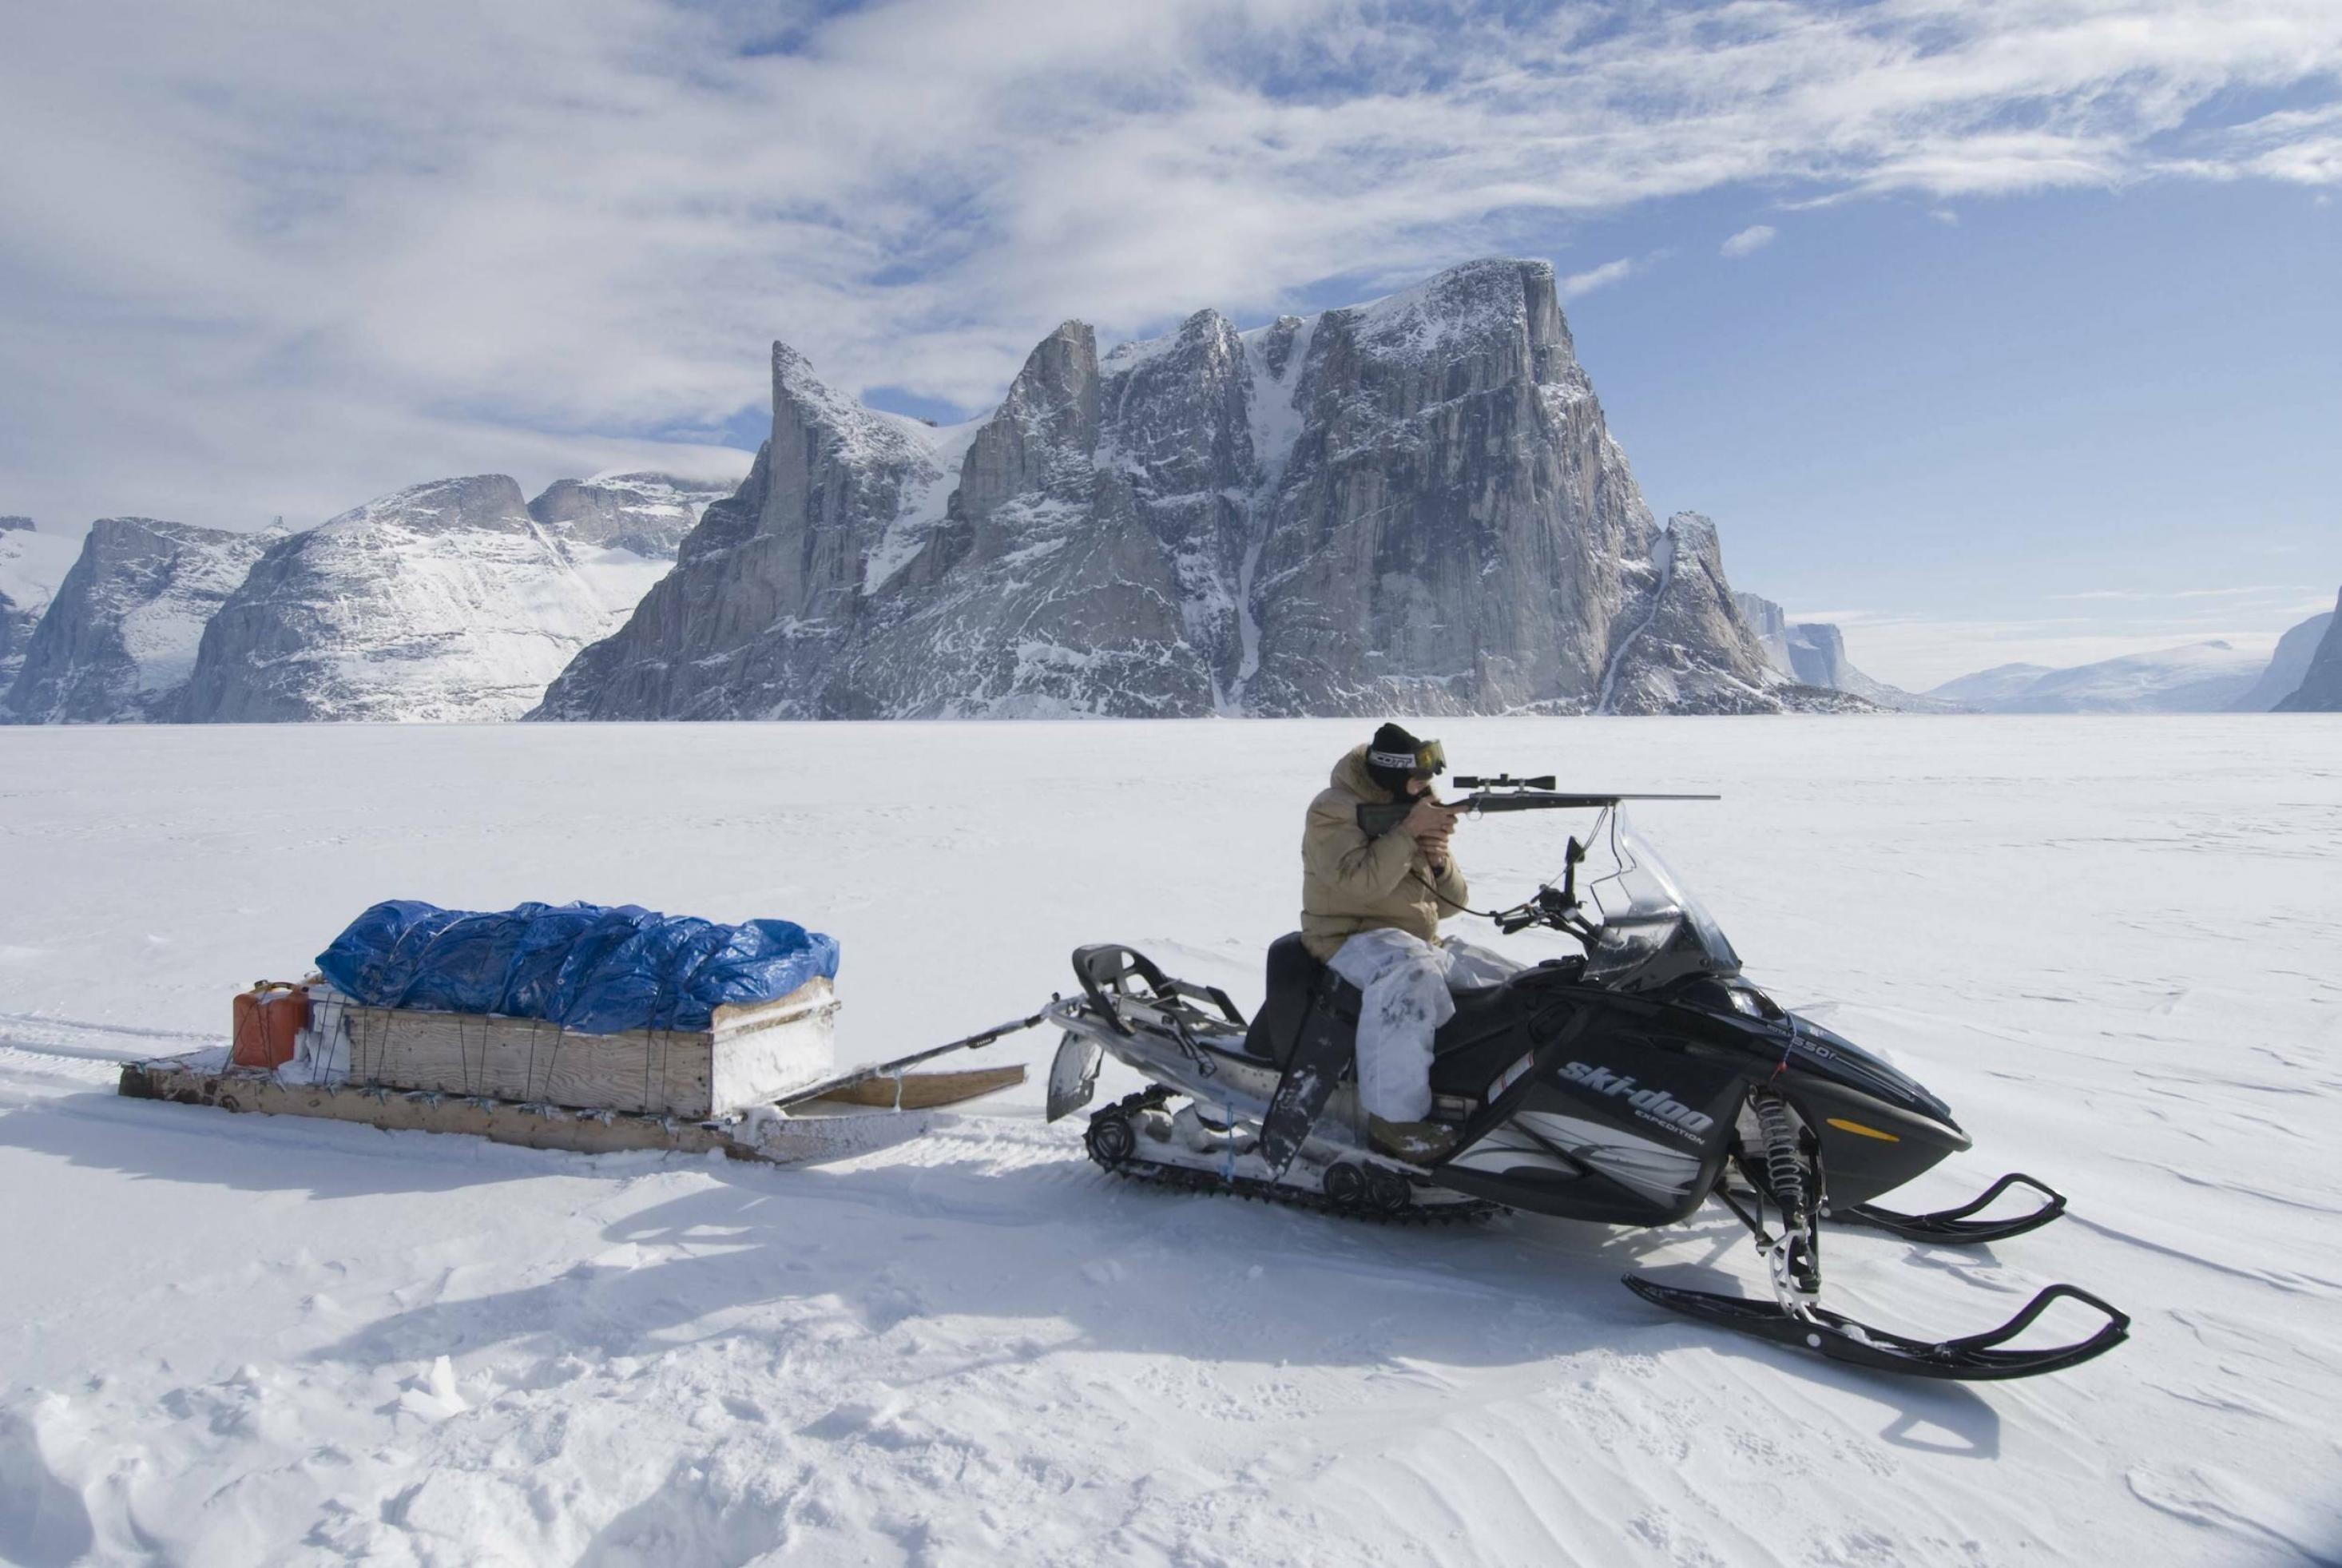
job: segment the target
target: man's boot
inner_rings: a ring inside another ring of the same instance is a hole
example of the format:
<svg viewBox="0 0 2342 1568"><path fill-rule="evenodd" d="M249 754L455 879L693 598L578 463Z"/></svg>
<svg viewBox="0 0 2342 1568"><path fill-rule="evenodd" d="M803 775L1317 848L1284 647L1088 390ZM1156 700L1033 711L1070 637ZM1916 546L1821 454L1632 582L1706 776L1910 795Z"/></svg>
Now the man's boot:
<svg viewBox="0 0 2342 1568"><path fill-rule="evenodd" d="M1447 1155L1455 1147L1456 1133L1450 1125L1432 1121L1394 1122L1369 1115L1369 1143L1378 1152L1408 1163L1426 1166Z"/></svg>

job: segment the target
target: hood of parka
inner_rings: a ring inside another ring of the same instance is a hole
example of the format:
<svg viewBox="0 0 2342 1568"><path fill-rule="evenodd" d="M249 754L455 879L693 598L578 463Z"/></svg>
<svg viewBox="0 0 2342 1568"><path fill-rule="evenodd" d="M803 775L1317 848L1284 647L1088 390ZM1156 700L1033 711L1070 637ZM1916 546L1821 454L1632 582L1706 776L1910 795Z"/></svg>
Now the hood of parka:
<svg viewBox="0 0 2342 1568"><path fill-rule="evenodd" d="M1334 787L1350 792L1366 804L1396 804L1400 797L1376 783L1369 773L1366 758L1370 747L1362 743L1346 754L1336 764L1330 775L1330 782Z"/></svg>

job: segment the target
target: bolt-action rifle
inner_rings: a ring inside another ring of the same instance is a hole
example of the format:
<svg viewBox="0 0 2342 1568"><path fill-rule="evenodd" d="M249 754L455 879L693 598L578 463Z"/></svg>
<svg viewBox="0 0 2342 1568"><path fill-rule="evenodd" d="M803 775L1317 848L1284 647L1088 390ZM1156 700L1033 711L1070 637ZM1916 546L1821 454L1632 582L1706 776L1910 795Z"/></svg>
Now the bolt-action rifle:
<svg viewBox="0 0 2342 1568"><path fill-rule="evenodd" d="M1555 774L1516 779L1506 774L1488 776L1460 775L1454 781L1457 787L1474 792L1456 800L1440 803L1445 810L1474 814L1551 809L1586 809L1613 806L1623 801L1679 800L1717 801L1721 795L1662 794L1621 794L1557 792ZM1379 837L1403 824L1416 803L1411 800L1385 804L1362 804L1357 809L1358 824L1370 839Z"/></svg>

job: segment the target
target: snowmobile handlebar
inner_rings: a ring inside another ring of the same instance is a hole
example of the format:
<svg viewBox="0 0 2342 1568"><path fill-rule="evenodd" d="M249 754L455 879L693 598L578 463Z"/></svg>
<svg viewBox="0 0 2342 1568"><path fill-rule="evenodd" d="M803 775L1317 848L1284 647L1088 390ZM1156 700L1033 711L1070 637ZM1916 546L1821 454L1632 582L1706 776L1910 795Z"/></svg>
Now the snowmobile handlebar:
<svg viewBox="0 0 2342 1568"><path fill-rule="evenodd" d="M1562 885L1557 889L1548 884L1540 887L1532 899L1492 915L1501 933L1510 935L1535 924L1543 924L1590 942L1596 927L1583 916L1575 890L1576 870L1586 855L1586 846L1573 835L1568 842Z"/></svg>
<svg viewBox="0 0 2342 1568"><path fill-rule="evenodd" d="M1541 887L1534 897L1509 909L1496 912L1492 917L1504 934L1513 934L1534 925L1545 925L1584 939L1590 936L1594 928L1583 914L1573 890L1566 885L1561 890L1549 886ZM1571 863L1573 879L1576 861Z"/></svg>

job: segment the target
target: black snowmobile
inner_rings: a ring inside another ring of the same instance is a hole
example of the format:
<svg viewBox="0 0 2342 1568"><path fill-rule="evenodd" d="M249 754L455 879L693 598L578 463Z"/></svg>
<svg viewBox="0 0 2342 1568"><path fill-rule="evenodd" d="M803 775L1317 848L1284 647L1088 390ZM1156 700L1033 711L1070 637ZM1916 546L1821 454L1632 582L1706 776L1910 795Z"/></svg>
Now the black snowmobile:
<svg viewBox="0 0 2342 1568"><path fill-rule="evenodd" d="M2000 1328L1962 1338L1928 1342L1869 1327L1820 1305L1822 1222L1864 1224L1917 1241L1975 1244L2016 1236L2057 1218L2066 1200L2029 1175L2007 1174L1970 1203L1933 1213L1900 1213L1874 1201L1971 1144L1945 1104L1911 1078L1835 1033L1784 1009L1746 979L1724 934L1625 819L1620 796L1556 794L1548 780L1461 780L1479 810L1584 808L1599 812L1586 844L1572 837L1560 883L1489 917L1506 934L1541 926L1576 938L1585 954L1545 960L1495 985L1455 993L1456 1014L1435 1037L1434 1115L1456 1131L1453 1152L1425 1168L1400 1163L1370 1148L1352 1084L1353 1045L1362 994L1286 935L1268 949L1266 1002L1248 1022L1222 991L1177 980L1127 946L1079 948L1072 960L1083 991L1044 1014L1066 1030L1048 1084L1052 1121L1090 1102L1103 1054L1137 1070L1151 1086L1091 1115L1085 1144L1096 1164L1123 1175L1387 1219L1463 1219L1510 1209L1621 1225L1655 1226L1684 1220L1713 1195L1749 1228L1771 1276L1771 1302L1672 1287L1629 1273L1624 1282L1646 1300L1691 1316L1864 1367L1958 1380L2017 1378L2078 1365L2124 1341L2129 1319L2098 1297L2067 1283L2047 1286ZM2089 1337L2062 1346L2012 1348L2010 1343L2061 1298L2097 1310L2107 1321ZM2039 1206L2014 1218L1980 1215L2015 1186L2038 1193ZM1578 869L1596 857L1581 896Z"/></svg>

